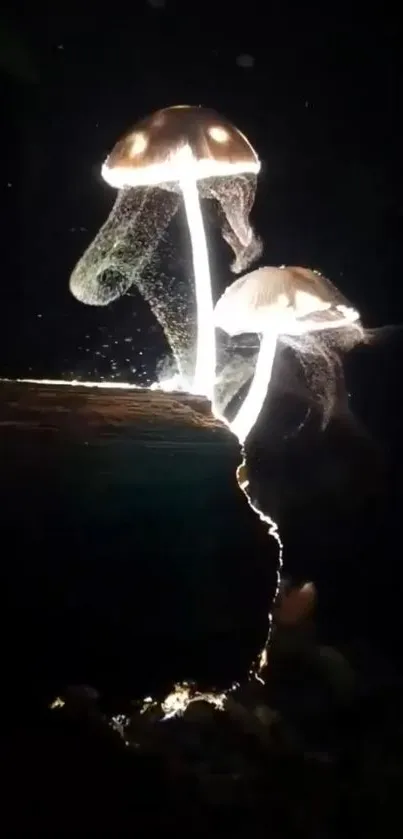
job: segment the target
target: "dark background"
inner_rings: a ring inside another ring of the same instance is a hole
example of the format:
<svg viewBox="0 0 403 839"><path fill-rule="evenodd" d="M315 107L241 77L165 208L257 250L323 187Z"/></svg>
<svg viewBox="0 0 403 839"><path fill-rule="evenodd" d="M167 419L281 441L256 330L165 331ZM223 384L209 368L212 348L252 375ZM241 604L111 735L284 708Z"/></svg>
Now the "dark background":
<svg viewBox="0 0 403 839"><path fill-rule="evenodd" d="M266 246L261 264L295 264L317 268L334 281L361 312L364 325L370 328L403 322L401 274L402 190L402 74L398 20L386 13L355 15L339 6L312 13L250 3L242 8L225 2L195 4L137 2L131 11L115 6L77 8L65 3L34 5L16 3L0 17L1 92L6 114L2 179L3 287L0 339L0 372L3 376L119 378L146 384L154 379L156 362L166 351L164 340L145 304L134 292L104 310L79 305L69 294L68 279L74 265L107 216L114 200L114 192L101 180L100 165L120 134L140 117L168 104L205 104L225 114L249 137L263 161L252 219ZM301 578L312 575L318 583L323 633L335 638L365 637L398 655L401 626L400 535L401 489L401 333L399 329L381 333L374 346L355 351L346 366L351 409L363 426L335 423L327 434L273 447L261 426L258 451L260 490L278 514L285 546L286 570ZM231 280L227 266L223 265L221 285Z"/></svg>

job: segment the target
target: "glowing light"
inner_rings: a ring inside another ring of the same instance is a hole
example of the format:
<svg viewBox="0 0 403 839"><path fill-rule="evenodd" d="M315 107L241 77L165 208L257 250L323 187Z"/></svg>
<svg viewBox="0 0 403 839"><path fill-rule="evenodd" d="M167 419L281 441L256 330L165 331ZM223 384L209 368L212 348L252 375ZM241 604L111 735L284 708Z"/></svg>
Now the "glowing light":
<svg viewBox="0 0 403 839"><path fill-rule="evenodd" d="M236 416L230 425L231 430L236 436L242 445L245 441L248 435L256 423L266 396L271 377L277 344L277 334L274 329L266 332L263 336L257 361L254 375L247 395L243 403Z"/></svg>
<svg viewBox="0 0 403 839"><path fill-rule="evenodd" d="M65 700L58 696L50 703L49 708L50 710L54 710L59 709L65 706Z"/></svg>
<svg viewBox="0 0 403 839"><path fill-rule="evenodd" d="M178 151L174 154L168 155L164 162L150 165L136 173L136 186L158 186L165 183L182 180L188 173L188 166L186 158L186 151L181 164L176 168ZM260 161L245 163L236 161L229 163L206 158L195 161L194 174L195 180L200 180L208 178L213 178L227 177L246 174L258 174L260 170ZM119 190L133 184L133 171L130 167L120 166L111 170L105 162L100 172L105 181ZM172 169L172 162L175 158L175 173L173 178ZM183 145L181 149L188 149L187 145Z"/></svg>
<svg viewBox="0 0 403 839"><path fill-rule="evenodd" d="M135 156L143 153L147 147L148 143L147 137L144 133L138 132L133 135L133 138L130 153L133 156Z"/></svg>
<svg viewBox="0 0 403 839"><path fill-rule="evenodd" d="M277 582L276 588L273 600L274 605L276 601L280 590L284 546L280 534L278 524L269 516L265 514L258 508L254 505L248 490L249 483L247 473L246 461L245 457L237 470L237 479L238 485L244 494L248 504L261 521L268 525L268 530L269 534L277 543L279 551L278 555ZM256 663L253 663L250 670L250 676L264 684L262 673L267 664L267 652L271 636L273 621L272 613L269 609L268 616L268 633L266 641L258 655Z"/></svg>
<svg viewBox="0 0 403 839"><path fill-rule="evenodd" d="M224 710L227 693L202 692L198 691L192 683L183 682L175 685L172 692L168 694L161 705L163 713L163 719L166 720L176 716L182 715L190 704L196 701L204 701L212 705L218 710Z"/></svg>
<svg viewBox="0 0 403 839"><path fill-rule="evenodd" d="M219 126L213 126L208 129L208 133L212 139L216 142L221 143L226 143L229 138L228 132L223 128Z"/></svg>
<svg viewBox="0 0 403 839"><path fill-rule="evenodd" d="M110 382L106 381L92 381L70 380L45 379L23 378L11 379L7 378L0 378L2 382L48 385L53 385L71 387L78 387L121 390L142 390L147 389L134 384L114 381Z"/></svg>
<svg viewBox="0 0 403 839"><path fill-rule="evenodd" d="M79 387L114 390L142 390L161 391L166 393L185 392L180 374L177 374L171 378L153 382L149 387L146 387L127 382L111 381L87 381L74 379L70 380L22 378L11 379L7 378L0 378L0 382L35 384L55 386ZM217 419L220 419L217 414Z"/></svg>
<svg viewBox="0 0 403 839"><path fill-rule="evenodd" d="M149 390L160 390L166 392L180 392L185 390L183 379L179 372L171 377L152 383Z"/></svg>
<svg viewBox="0 0 403 839"><path fill-rule="evenodd" d="M194 161L190 148L186 147L186 154L188 158L189 168L188 174L181 179L180 184L184 200L192 247L192 254L195 282L198 325L197 332L196 364L192 392L203 395L212 400L215 380L216 354L214 316L211 282L207 244L196 179L192 171Z"/></svg>
<svg viewBox="0 0 403 839"><path fill-rule="evenodd" d="M145 715L151 711L155 711L161 721L167 720L177 716L182 716L190 704L199 701L203 701L211 705L217 710L224 711L225 703L230 693L238 687L235 682L227 692L199 691L194 683L186 681L174 684L172 689L160 703L151 696L144 698L140 706L139 711L140 715Z"/></svg>

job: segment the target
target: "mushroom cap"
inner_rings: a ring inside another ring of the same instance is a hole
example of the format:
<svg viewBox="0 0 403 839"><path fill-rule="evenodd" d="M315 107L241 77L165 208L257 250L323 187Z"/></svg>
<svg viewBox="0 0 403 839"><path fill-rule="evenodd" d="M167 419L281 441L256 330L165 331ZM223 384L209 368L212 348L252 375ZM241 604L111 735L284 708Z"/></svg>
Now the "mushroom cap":
<svg viewBox="0 0 403 839"><path fill-rule="evenodd" d="M357 320L359 316L333 284L318 272L298 267L263 267L243 276L227 288L217 303L215 309L215 325L231 336L244 333L264 333L272 324L279 334L298 335L308 331L312 323L319 331L322 322L324 329L329 328L332 321L339 321L344 318L346 326Z"/></svg>
<svg viewBox="0 0 403 839"><path fill-rule="evenodd" d="M151 185L161 185L181 180L189 174L198 179L247 173L257 173L260 168L260 162L254 150L244 135L228 121L213 110L201 107L183 105L162 109L143 119L117 143L102 166L102 177L111 185L118 188Z"/></svg>

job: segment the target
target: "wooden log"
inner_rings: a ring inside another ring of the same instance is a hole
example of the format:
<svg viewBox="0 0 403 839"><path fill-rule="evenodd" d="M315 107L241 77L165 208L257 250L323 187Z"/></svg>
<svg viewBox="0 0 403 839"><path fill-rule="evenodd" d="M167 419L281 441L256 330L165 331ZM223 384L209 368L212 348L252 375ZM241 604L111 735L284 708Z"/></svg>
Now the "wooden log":
<svg viewBox="0 0 403 839"><path fill-rule="evenodd" d="M201 684L223 686L243 676L266 635L268 611L276 582L277 547L237 486L235 473L240 461L239 445L228 429L211 415L209 402L188 394L170 394L144 389L125 389L71 384L0 381L0 429L3 602L10 641L10 676L14 669L37 685L83 681L108 690L122 690L137 694L153 692L178 679L194 678Z"/></svg>

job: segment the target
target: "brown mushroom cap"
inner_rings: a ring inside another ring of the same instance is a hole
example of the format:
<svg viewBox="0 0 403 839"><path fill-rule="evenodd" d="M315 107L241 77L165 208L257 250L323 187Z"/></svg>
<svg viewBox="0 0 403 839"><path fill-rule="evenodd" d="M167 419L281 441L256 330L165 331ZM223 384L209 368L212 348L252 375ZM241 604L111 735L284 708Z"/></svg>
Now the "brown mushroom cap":
<svg viewBox="0 0 403 839"><path fill-rule="evenodd" d="M183 105L162 109L142 120L117 143L102 167L102 176L109 184L118 188L161 184L178 181L191 172L196 179L259 172L260 162L254 150L244 135L228 121L212 110L207 108Z"/></svg>
<svg viewBox="0 0 403 839"><path fill-rule="evenodd" d="M326 329L332 320L339 321L345 317L346 326L359 318L358 314L333 284L318 272L309 269L296 267L263 267L240 278L227 288L215 307L215 325L231 335L246 333L264 333L276 318L279 333L288 334L298 334L304 331L304 323L308 328L314 322L319 330L321 322Z"/></svg>

